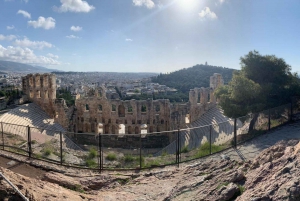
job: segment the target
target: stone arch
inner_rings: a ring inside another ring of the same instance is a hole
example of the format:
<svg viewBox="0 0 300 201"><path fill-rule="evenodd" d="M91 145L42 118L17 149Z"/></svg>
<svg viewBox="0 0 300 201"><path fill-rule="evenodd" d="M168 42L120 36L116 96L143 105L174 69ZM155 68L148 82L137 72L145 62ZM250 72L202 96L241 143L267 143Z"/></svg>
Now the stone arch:
<svg viewBox="0 0 300 201"><path fill-rule="evenodd" d="M116 134L116 126L114 125L112 125L112 134Z"/></svg>
<svg viewBox="0 0 300 201"><path fill-rule="evenodd" d="M124 105L119 105L118 108L118 113L119 117L125 117L125 109Z"/></svg>
<svg viewBox="0 0 300 201"><path fill-rule="evenodd" d="M109 134L109 130L110 126L109 125L105 125L105 134Z"/></svg>
<svg viewBox="0 0 300 201"><path fill-rule="evenodd" d="M143 124L140 126L141 130L141 134L147 134L148 133L147 128L149 127L145 124Z"/></svg>
<svg viewBox="0 0 300 201"><path fill-rule="evenodd" d="M103 134L103 124L102 123L98 123L98 132L99 134Z"/></svg>
<svg viewBox="0 0 300 201"><path fill-rule="evenodd" d="M125 125L123 124L119 124L119 132L117 133L121 134L125 134Z"/></svg>
<svg viewBox="0 0 300 201"><path fill-rule="evenodd" d="M157 126L157 130L156 128L157 132L160 132L160 126Z"/></svg>
<svg viewBox="0 0 300 201"><path fill-rule="evenodd" d="M130 126L128 126L128 134L132 134L132 127Z"/></svg>
<svg viewBox="0 0 300 201"><path fill-rule="evenodd" d="M154 132L153 127L154 126L150 126L149 131L149 133L153 133Z"/></svg>
<svg viewBox="0 0 300 201"><path fill-rule="evenodd" d="M85 123L85 127L84 132L89 132L89 127L88 123Z"/></svg>

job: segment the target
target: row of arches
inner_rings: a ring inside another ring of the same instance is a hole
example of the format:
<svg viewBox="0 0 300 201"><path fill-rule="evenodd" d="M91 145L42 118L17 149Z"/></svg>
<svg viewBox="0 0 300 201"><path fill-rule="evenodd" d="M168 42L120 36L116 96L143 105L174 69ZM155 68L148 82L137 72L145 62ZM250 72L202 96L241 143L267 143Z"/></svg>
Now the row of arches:
<svg viewBox="0 0 300 201"><path fill-rule="evenodd" d="M167 129L160 126L149 126L146 124L139 125L133 126L131 125L127 126L124 124L112 124L114 125L107 124L97 123L99 124L93 123L90 124L88 123L84 124L78 124L77 132L80 133L90 133L88 132L107 134L143 134L157 132L162 132L160 131Z"/></svg>

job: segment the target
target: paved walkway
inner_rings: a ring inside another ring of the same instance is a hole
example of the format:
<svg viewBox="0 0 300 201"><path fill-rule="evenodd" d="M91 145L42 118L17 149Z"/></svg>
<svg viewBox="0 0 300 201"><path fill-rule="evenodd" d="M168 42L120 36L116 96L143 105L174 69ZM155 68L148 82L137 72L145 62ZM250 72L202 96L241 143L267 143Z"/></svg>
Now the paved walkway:
<svg viewBox="0 0 300 201"><path fill-rule="evenodd" d="M185 167L187 166L201 163L203 161L217 160L221 160L224 156L228 157L232 160L242 161L246 161L254 159L258 155L259 155L261 151L273 145L282 140L299 139L300 141L300 121L292 123L278 128L244 143L238 146L237 149L231 148L227 150L217 154L201 159L182 164L181 167Z"/></svg>

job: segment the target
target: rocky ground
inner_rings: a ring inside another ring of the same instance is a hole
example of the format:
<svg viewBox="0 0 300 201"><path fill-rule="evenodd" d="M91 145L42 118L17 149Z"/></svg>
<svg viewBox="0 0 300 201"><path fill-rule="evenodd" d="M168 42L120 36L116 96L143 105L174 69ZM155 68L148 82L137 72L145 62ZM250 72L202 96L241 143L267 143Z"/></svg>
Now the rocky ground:
<svg viewBox="0 0 300 201"><path fill-rule="evenodd" d="M180 168L158 169L136 173L130 172L122 172L114 174L106 172L100 175L95 173L90 175L74 174L64 174L56 172L45 172L41 177L35 178L22 175L5 168L0 168L0 171L26 195L31 200L97 200L101 201L120 200L215 200L223 201L230 200L250 200L254 201L283 200L300 200L300 144L299 140L284 140L264 150L252 161L237 161L228 159L218 160L207 160L204 162ZM16 195L3 179L0 186L0 200L9 200Z"/></svg>

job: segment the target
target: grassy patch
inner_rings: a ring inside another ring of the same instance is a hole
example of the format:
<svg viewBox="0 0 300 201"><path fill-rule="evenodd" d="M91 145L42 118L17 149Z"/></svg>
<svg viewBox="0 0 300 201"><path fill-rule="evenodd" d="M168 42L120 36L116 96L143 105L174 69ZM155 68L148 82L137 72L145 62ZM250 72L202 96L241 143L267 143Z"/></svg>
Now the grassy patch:
<svg viewBox="0 0 300 201"><path fill-rule="evenodd" d="M210 155L210 144L211 143L207 142L200 146L200 147L196 154L192 157L194 158L198 158L203 157L209 155ZM212 144L211 147L211 153L219 152L220 151L224 149L224 146L220 145L216 145Z"/></svg>
<svg viewBox="0 0 300 201"><path fill-rule="evenodd" d="M120 183L122 185L124 185L129 182L130 179L128 178L123 179L119 178L118 177L117 182Z"/></svg>
<svg viewBox="0 0 300 201"><path fill-rule="evenodd" d="M82 193L86 192L84 191L82 186L78 184L77 184L73 186L68 189L78 192Z"/></svg>
<svg viewBox="0 0 300 201"><path fill-rule="evenodd" d="M107 160L110 161L114 161L118 158L117 157L115 153L108 153L108 155L106 157Z"/></svg>
<svg viewBox="0 0 300 201"><path fill-rule="evenodd" d="M97 155L97 151L95 147L92 147L89 151L89 153L88 158L91 159L95 158Z"/></svg>
<svg viewBox="0 0 300 201"><path fill-rule="evenodd" d="M228 182L224 182L220 183L217 187L217 189L219 189L224 186L226 186L230 183Z"/></svg>
<svg viewBox="0 0 300 201"><path fill-rule="evenodd" d="M187 153L189 151L187 146L185 146L181 149L180 153Z"/></svg>
<svg viewBox="0 0 300 201"><path fill-rule="evenodd" d="M131 155L125 155L124 160L126 163L133 162L139 159L137 158L139 157L135 157Z"/></svg>
<svg viewBox="0 0 300 201"><path fill-rule="evenodd" d="M93 159L86 159L85 162L87 167L92 168L96 168L97 166L97 162Z"/></svg>
<svg viewBox="0 0 300 201"><path fill-rule="evenodd" d="M44 155L46 156L50 156L52 152L52 149L51 149L47 147L48 148L44 148L43 151Z"/></svg>

